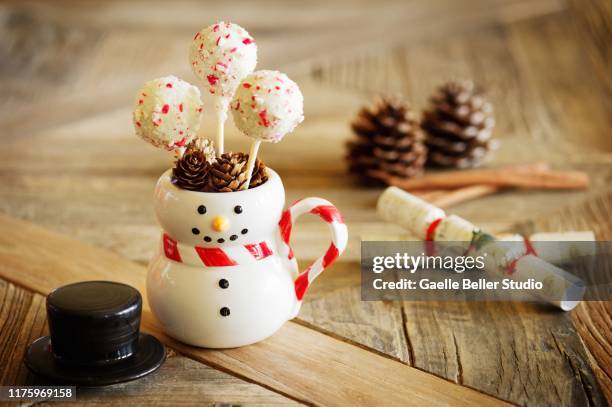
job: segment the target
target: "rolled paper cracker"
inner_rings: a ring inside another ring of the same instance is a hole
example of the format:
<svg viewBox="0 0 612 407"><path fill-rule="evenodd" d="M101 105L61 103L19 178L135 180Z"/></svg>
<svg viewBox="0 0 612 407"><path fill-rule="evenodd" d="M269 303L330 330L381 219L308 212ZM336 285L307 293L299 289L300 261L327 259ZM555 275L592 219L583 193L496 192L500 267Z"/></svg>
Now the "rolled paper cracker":
<svg viewBox="0 0 612 407"><path fill-rule="evenodd" d="M597 246L595 236L592 231L572 231L574 232L551 233L537 233L530 236L529 239L538 256L539 257L553 264L561 264L579 258L584 258L595 255L597 251Z"/></svg>
<svg viewBox="0 0 612 407"><path fill-rule="evenodd" d="M396 187L388 187L380 197L377 204L377 210L381 217L390 222L398 224L422 239L426 239L431 226L435 221L434 240L457 241L469 241L481 233L475 225L455 215L446 216L444 211L403 190ZM482 246L480 250L491 250L491 258L487 259L485 268L492 276L500 277L502 271L507 271L504 267L514 261L511 278L522 281L534 278L538 281L546 282L549 287L543 298L565 311L572 310L584 295L584 283L577 277L533 255L525 255L524 251L505 248L501 245L496 245L496 240ZM509 241L516 240L512 236Z"/></svg>
<svg viewBox="0 0 612 407"><path fill-rule="evenodd" d="M593 231L570 231L568 232L544 232L532 234L529 238L532 242L539 241L583 241L587 242L596 240L595 235Z"/></svg>
<svg viewBox="0 0 612 407"><path fill-rule="evenodd" d="M536 295L543 300L552 304L560 308L565 311L569 311L576 307L584 295L585 290L585 286L582 280L564 270L553 265L534 255L528 255L519 259L516 263L516 268L512 275L513 279L519 281L526 281L530 279L534 279L543 283L543 290Z"/></svg>
<svg viewBox="0 0 612 407"><path fill-rule="evenodd" d="M583 257L595 256L597 249L596 239L593 231L571 231L569 232L544 232L532 234L528 239L538 257L550 263L559 265L576 258ZM519 242L524 241L524 237L519 234L502 234L497 236L498 241ZM527 249L523 245L522 249Z"/></svg>
<svg viewBox="0 0 612 407"><path fill-rule="evenodd" d="M508 268L510 264L525 255L524 247L520 244L515 243L507 244L507 241L495 241L483 246L487 254L484 259L485 266L485 270L496 277L505 276L508 274Z"/></svg>
<svg viewBox="0 0 612 407"><path fill-rule="evenodd" d="M371 233L366 233L360 237L361 241L419 241L423 241L420 239L410 233L385 234Z"/></svg>
<svg viewBox="0 0 612 407"><path fill-rule="evenodd" d="M446 215L444 211L405 191L396 187L388 187L380 197L377 204L377 213L384 219L392 223L398 224L420 239L426 239L428 230L432 223L439 220L444 219Z"/></svg>
<svg viewBox="0 0 612 407"><path fill-rule="evenodd" d="M436 241L461 242L471 242L475 232L478 230L476 226L461 217L454 215L449 215L441 221L439 225L435 228L434 239Z"/></svg>

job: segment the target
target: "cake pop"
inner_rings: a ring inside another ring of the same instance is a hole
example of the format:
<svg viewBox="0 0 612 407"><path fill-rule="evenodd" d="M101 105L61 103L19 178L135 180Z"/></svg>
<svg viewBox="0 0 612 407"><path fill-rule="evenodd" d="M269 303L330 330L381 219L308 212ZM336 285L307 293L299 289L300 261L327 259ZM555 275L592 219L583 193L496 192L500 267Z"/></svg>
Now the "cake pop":
<svg viewBox="0 0 612 407"><path fill-rule="evenodd" d="M191 45L190 54L190 60L193 71L199 78L203 80L213 98L217 117L217 138L216 142L218 156L224 152L224 124L227 118L228 106L240 82L255 69L257 61L257 47L254 40L245 29L236 24L225 22L219 22L201 30L196 34Z"/></svg>
<svg viewBox="0 0 612 407"><path fill-rule="evenodd" d="M303 97L297 84L284 74L277 71L267 70L261 70L253 73L246 77L240 85L232 102L231 107L235 124L241 132L254 139L252 143L247 166L247 181L244 186L248 187L256 157L261 141L277 143L287 134L294 130L297 125L303 121Z"/></svg>
<svg viewBox="0 0 612 407"><path fill-rule="evenodd" d="M136 133L141 138L155 146L171 150L184 147L188 142L194 138L199 127L203 109L198 88L174 76L167 76L146 82L138 93L133 114L133 120Z"/></svg>

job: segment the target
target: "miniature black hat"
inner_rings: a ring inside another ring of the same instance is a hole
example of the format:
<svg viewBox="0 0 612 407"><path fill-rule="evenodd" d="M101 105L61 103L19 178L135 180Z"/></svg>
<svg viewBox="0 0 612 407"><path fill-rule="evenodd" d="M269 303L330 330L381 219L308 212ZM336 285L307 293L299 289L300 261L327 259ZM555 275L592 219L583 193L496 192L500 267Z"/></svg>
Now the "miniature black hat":
<svg viewBox="0 0 612 407"><path fill-rule="evenodd" d="M90 281L72 284L58 288L48 295L46 303L50 336L41 337L31 344L26 354L25 363L31 371L50 380L64 384L91 386L109 385L136 379L146 375L158 369L165 360L165 348L155 337L140 333L139 329L142 309L142 298L137 290L127 285L108 281Z"/></svg>

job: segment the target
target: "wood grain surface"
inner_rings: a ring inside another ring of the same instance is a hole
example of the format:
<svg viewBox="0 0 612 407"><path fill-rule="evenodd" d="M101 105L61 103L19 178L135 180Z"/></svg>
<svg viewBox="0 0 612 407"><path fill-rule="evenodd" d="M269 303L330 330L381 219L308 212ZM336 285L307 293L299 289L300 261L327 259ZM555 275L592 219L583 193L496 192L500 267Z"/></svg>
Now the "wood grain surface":
<svg viewBox="0 0 612 407"><path fill-rule="evenodd" d="M360 265L335 266L334 273L324 274L313 288L300 314L299 319L333 332L363 345L394 357L420 369L434 373L460 384L475 388L521 405L543 404L556 405L604 405L605 401L589 363L587 352L569 314L560 312L546 305L490 302L397 302L361 301L360 274L354 272Z"/></svg>
<svg viewBox="0 0 612 407"><path fill-rule="evenodd" d="M609 339L609 335L612 330L612 304L608 301L590 301L579 304L571 316L576 328L587 347L590 356L593 360L593 370L600 383L608 403L612 403L612 345ZM543 218L517 225L514 229L528 233L533 230L557 232L567 230L577 230L581 228L587 228L593 230L597 238L606 241L612 241L612 223L600 221L612 214L612 190L598 196L594 199L586 200L576 205L558 210Z"/></svg>
<svg viewBox="0 0 612 407"><path fill-rule="evenodd" d="M406 233L376 217L374 204L382 189L364 186L347 176L342 158L352 116L376 93L400 93L419 111L436 85L450 78L471 78L485 88L495 104L497 124L495 135L502 141L491 166L546 161L555 169L587 171L593 181L589 191L503 191L451 207L451 211L490 231L593 229L600 239L610 239L612 165L610 46L612 39L612 8L607 0L438 0L409 2L398 0L291 3L274 0L247 2L150 1L145 8L139 1L69 1L7 0L0 2L0 140L0 212L32 222L140 263L123 263L122 277L138 274L152 254L159 232L151 208L152 191L156 178L171 165L171 157L134 138L130 115L133 93L146 80L171 73L197 84L186 62L189 41L194 32L222 17L243 24L258 40L260 68L283 69L298 82L305 97L306 121L280 144L263 146L261 157L282 176L289 202L307 196L323 196L341 208L351 233L348 248L339 263L317 280L288 336L316 330L322 337L409 365L520 405L601 405L612 402L610 303L583 303L569 315L528 305L360 302L358 268L361 237ZM0 333L2 358L15 358L0 371L0 377L19 382L29 379L17 362L26 342L44 330L43 316L31 316L42 291L12 287L1 307L10 334ZM247 383L231 375L216 392L204 384L181 389L186 404L211 391L210 403L283 403L296 400L314 402L308 387L280 390L282 383L269 392L270 378L257 376L260 385ZM298 223L291 243L299 259L305 263L325 250L320 238L326 226L306 217ZM152 397L154 378L149 384L127 384L115 400L124 403L169 401ZM246 150L249 142L228 123L226 144L232 150ZM49 271L37 276L43 288L58 283ZM184 379L178 366L166 379L177 388ZM194 376L203 378L223 374L204 365ZM207 113L200 133L206 137L214 127L211 115ZM0 229L0 235L11 237L18 230L13 224ZM4 265L7 281L25 278ZM103 403L106 394L91 392L91 403ZM89 272L103 276L109 271L87 265ZM75 261L73 280L78 280L83 265ZM34 269L53 270L45 263L33 261ZM6 248L21 249L8 239ZM439 203L455 204L448 196Z"/></svg>

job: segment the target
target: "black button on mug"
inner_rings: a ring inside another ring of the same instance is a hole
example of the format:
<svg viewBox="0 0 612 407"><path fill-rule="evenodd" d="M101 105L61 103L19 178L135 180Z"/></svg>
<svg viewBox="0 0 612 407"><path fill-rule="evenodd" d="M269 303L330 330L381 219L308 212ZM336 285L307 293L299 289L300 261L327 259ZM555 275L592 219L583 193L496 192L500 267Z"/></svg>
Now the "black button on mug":
<svg viewBox="0 0 612 407"><path fill-rule="evenodd" d="M219 286L223 289L227 289L229 286L229 281L226 279L220 279L219 282Z"/></svg>
<svg viewBox="0 0 612 407"><path fill-rule="evenodd" d="M226 317L230 315L230 309L228 307L224 307L220 309L220 314L224 317Z"/></svg>

